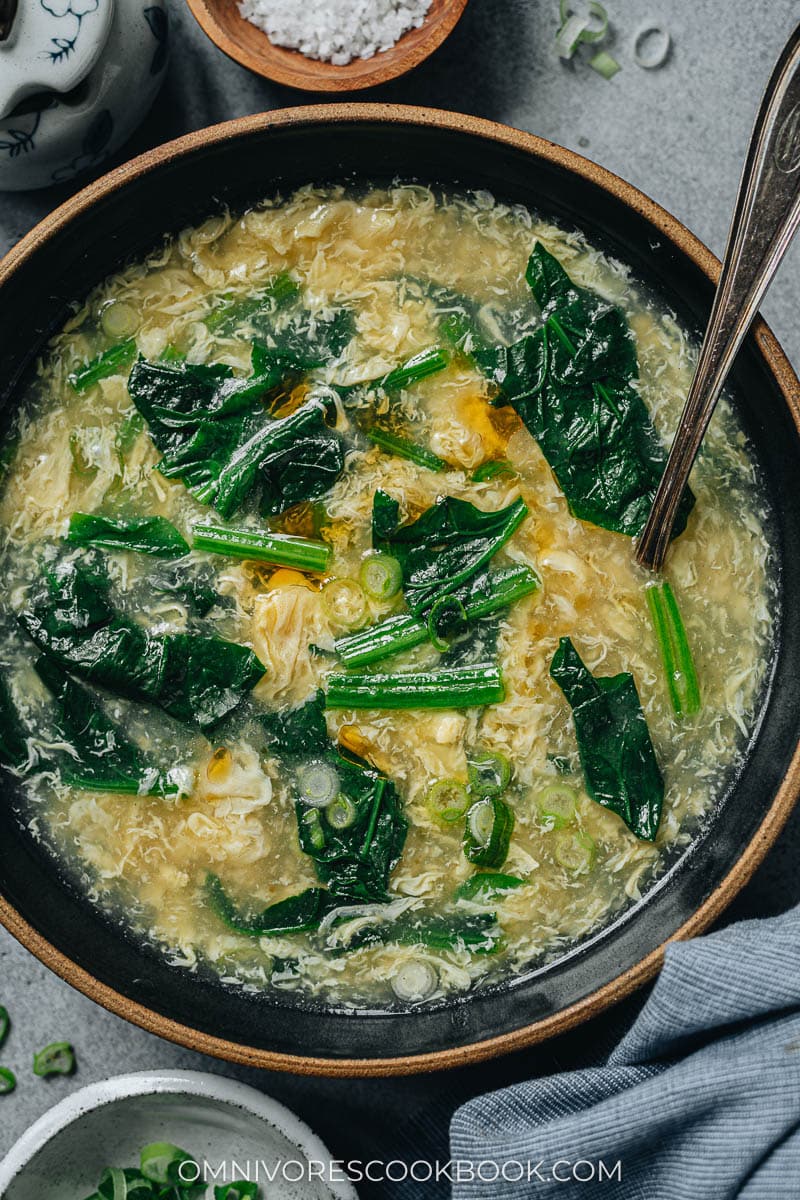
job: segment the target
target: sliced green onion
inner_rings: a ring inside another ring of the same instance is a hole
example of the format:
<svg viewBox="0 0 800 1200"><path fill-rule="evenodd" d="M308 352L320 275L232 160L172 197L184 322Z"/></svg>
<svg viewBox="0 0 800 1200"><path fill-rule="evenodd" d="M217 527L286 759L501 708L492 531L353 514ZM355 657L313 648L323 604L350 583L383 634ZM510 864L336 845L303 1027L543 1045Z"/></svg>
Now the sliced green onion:
<svg viewBox="0 0 800 1200"><path fill-rule="evenodd" d="M523 886L525 881L518 877L506 874L491 872L485 872L473 875L456 889L455 898L476 902L490 901L507 892Z"/></svg>
<svg viewBox="0 0 800 1200"><path fill-rule="evenodd" d="M360 571L360 582L365 592L370 598L382 601L394 597L400 590L403 581L402 568L398 560L390 555L382 553L375 553L366 558L362 564Z"/></svg>
<svg viewBox="0 0 800 1200"><path fill-rule="evenodd" d="M554 849L554 856L558 864L573 874L584 874L590 871L595 862L596 852L596 845L594 841L588 834L581 832L572 834L564 832L558 835Z"/></svg>
<svg viewBox="0 0 800 1200"><path fill-rule="evenodd" d="M300 798L304 803L316 808L323 808L330 804L338 796L340 783L339 776L333 767L322 761L314 761L302 765L296 771L296 782Z"/></svg>
<svg viewBox="0 0 800 1200"><path fill-rule="evenodd" d="M328 680L326 706L331 709L425 709L465 708L501 702L506 696L500 669L495 664L483 663L428 672L356 674L331 675Z"/></svg>
<svg viewBox="0 0 800 1200"><path fill-rule="evenodd" d="M324 848L325 844L325 834L321 822L319 811L313 807L309 807L302 815L301 819L306 829L308 837L315 849L320 850Z"/></svg>
<svg viewBox="0 0 800 1200"><path fill-rule="evenodd" d="M200 1168L195 1159L185 1151L169 1142L147 1144L140 1152L140 1169L143 1176L153 1183L186 1185L192 1183L197 1183L200 1178ZM196 1167L196 1173L186 1169Z"/></svg>
<svg viewBox="0 0 800 1200"><path fill-rule="evenodd" d="M587 9L588 14L586 31L581 40L588 42L594 42L602 40L608 32L609 21L607 11L603 5L596 0L588 0ZM560 0L559 9L560 20L562 27L574 13L573 6L573 0ZM596 18L596 23L591 25L588 18Z"/></svg>
<svg viewBox="0 0 800 1200"><path fill-rule="evenodd" d="M328 615L340 629L354 629L363 624L367 614L367 605L364 590L357 581L347 578L336 578L326 583L321 592L322 605Z"/></svg>
<svg viewBox="0 0 800 1200"><path fill-rule="evenodd" d="M447 614L456 617L458 622L462 627L467 624L468 618L465 606L460 599L454 595L442 596L432 605L426 621L428 635L432 644L440 653L444 653L449 647L448 641L441 636L439 632L440 619Z"/></svg>
<svg viewBox="0 0 800 1200"><path fill-rule="evenodd" d="M401 965L395 973L391 981L391 987L398 999L406 1003L420 1002L429 998L436 990L438 986L438 975L433 966L424 960L412 960Z"/></svg>
<svg viewBox="0 0 800 1200"><path fill-rule="evenodd" d="M444 348L437 346L433 346L422 350L388 373L377 385L385 391L396 391L407 387L446 368L450 360L450 356Z"/></svg>
<svg viewBox="0 0 800 1200"><path fill-rule="evenodd" d="M350 798L341 793L326 807L325 816L332 828L339 830L347 829L354 823L357 813L356 807Z"/></svg>
<svg viewBox="0 0 800 1200"><path fill-rule="evenodd" d="M367 433L367 438L380 449L388 453L413 462L418 466L438 472L448 468L448 464L428 449L411 440L373 426Z"/></svg>
<svg viewBox="0 0 800 1200"><path fill-rule="evenodd" d="M589 19L571 13L567 18L556 35L555 43L557 52L560 58L568 60L573 57L589 28Z"/></svg>
<svg viewBox="0 0 800 1200"><path fill-rule="evenodd" d="M421 644L429 638L428 626L408 612L389 618L353 635L337 640L333 649L347 667L366 666ZM505 608L538 590L541 581L532 569L522 564L492 572L488 575L485 589L465 598L464 605L468 622Z"/></svg>
<svg viewBox="0 0 800 1200"><path fill-rule="evenodd" d="M7 1095L14 1091L17 1082L15 1074L9 1069L4 1067L0 1067L0 1095Z"/></svg>
<svg viewBox="0 0 800 1200"><path fill-rule="evenodd" d="M552 784L543 789L537 800L537 805L539 816L544 826L549 830L560 829L573 822L577 814L577 804L578 794L574 789L565 784Z"/></svg>
<svg viewBox="0 0 800 1200"><path fill-rule="evenodd" d="M111 301L103 307L100 317L100 323L103 330L111 339L125 339L131 337L138 329L140 322L140 318L135 308L124 301Z"/></svg>
<svg viewBox="0 0 800 1200"><path fill-rule="evenodd" d="M239 1181L214 1187L214 1200L259 1200L260 1194L259 1185L253 1181Z"/></svg>
<svg viewBox="0 0 800 1200"><path fill-rule="evenodd" d="M498 797L485 797L473 804L467 814L463 843L464 852L469 861L479 866L493 869L501 867L507 856L511 836L514 826L514 815L509 806Z"/></svg>
<svg viewBox="0 0 800 1200"><path fill-rule="evenodd" d="M4 1006L0 1005L0 1047L2 1047L8 1035L10 1028L10 1017L8 1011Z"/></svg>
<svg viewBox="0 0 800 1200"><path fill-rule="evenodd" d="M646 588L646 597L654 628L673 710L679 716L696 714L701 709L701 696L695 667L685 628L675 596L669 582L649 584Z"/></svg>
<svg viewBox="0 0 800 1200"><path fill-rule="evenodd" d="M68 382L77 393L82 394L101 380L118 373L133 362L137 352L136 339L130 338L111 347L95 358L77 369L68 376Z"/></svg>
<svg viewBox="0 0 800 1200"><path fill-rule="evenodd" d="M465 786L456 780L446 779L437 781L429 790L425 799L426 806L432 817L441 824L448 825L460 821L464 816L471 803L471 799Z"/></svg>
<svg viewBox="0 0 800 1200"><path fill-rule="evenodd" d="M75 1068L75 1057L73 1047L68 1042L57 1042L48 1045L34 1055L33 1066L34 1074L41 1077L59 1074L64 1075L71 1074Z"/></svg>
<svg viewBox="0 0 800 1200"><path fill-rule="evenodd" d="M633 40L633 57L636 64L643 69L656 69L662 66L669 56L671 48L671 36L668 30L661 26L646 24L639 29ZM647 53L648 44L651 48L651 52Z"/></svg>
<svg viewBox="0 0 800 1200"><path fill-rule="evenodd" d="M319 573L326 569L331 555L331 547L326 543L291 535L262 532L249 529L234 529L208 524L197 525L192 528L192 544L194 549L226 555L236 558L261 561Z"/></svg>
<svg viewBox="0 0 800 1200"><path fill-rule="evenodd" d="M511 778L511 765L507 757L498 752L482 751L468 757L469 786L474 796L490 796L499 795L506 789Z"/></svg>
<svg viewBox="0 0 800 1200"><path fill-rule="evenodd" d="M593 69L605 79L609 80L621 70L621 66L618 61L606 51L600 51L589 59L589 66Z"/></svg>
<svg viewBox="0 0 800 1200"><path fill-rule="evenodd" d="M471 477L472 482L478 483L490 480L502 475L514 476L516 473L511 463L507 460L491 460L483 463L474 471Z"/></svg>

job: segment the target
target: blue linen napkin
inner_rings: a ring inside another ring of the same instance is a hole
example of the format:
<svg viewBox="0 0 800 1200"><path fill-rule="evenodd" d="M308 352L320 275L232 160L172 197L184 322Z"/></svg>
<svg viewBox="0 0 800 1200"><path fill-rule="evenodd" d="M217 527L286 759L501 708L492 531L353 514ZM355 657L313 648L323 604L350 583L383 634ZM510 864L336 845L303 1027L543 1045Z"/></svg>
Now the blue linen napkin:
<svg viewBox="0 0 800 1200"><path fill-rule="evenodd" d="M668 946L664 968L638 1018L604 1065L533 1080L473 1099L455 1112L451 1126L451 1157L460 1166L453 1185L453 1200L585 1199L596 1195L608 1200L785 1200L800 1196L800 906L779 917L742 922L700 939Z"/></svg>

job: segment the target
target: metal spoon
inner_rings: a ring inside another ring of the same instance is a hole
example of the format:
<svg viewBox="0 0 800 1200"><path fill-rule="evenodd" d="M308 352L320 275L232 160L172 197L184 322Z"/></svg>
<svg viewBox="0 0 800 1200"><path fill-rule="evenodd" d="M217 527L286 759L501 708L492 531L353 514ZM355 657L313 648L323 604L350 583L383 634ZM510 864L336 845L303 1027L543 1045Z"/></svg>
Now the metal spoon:
<svg viewBox="0 0 800 1200"><path fill-rule="evenodd" d="M798 25L782 53L763 96L746 157L721 272L709 322L676 436L649 517L636 546L637 562L659 571L666 555L677 510L692 467L731 365L780 263L800 223L800 29Z"/></svg>

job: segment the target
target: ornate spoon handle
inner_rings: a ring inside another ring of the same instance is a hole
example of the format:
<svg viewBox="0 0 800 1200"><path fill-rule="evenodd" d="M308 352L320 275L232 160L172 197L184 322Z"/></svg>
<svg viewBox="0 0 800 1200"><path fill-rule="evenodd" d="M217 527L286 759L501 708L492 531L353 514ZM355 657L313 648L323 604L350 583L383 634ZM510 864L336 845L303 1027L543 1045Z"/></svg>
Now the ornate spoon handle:
<svg viewBox="0 0 800 1200"><path fill-rule="evenodd" d="M676 436L649 517L636 546L636 558L643 565L659 571L666 556L676 513L693 464L730 367L800 221L800 25L784 48L763 96L746 157L721 272L709 322Z"/></svg>

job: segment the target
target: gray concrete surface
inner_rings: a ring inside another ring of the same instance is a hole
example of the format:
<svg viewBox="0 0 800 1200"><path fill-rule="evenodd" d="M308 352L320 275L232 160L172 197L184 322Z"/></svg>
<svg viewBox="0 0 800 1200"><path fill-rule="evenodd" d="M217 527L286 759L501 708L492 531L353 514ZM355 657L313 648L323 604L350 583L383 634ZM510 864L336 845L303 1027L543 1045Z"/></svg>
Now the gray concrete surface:
<svg viewBox="0 0 800 1200"><path fill-rule="evenodd" d="M782 45L800 14L797 0L607 0L616 29L612 49L625 68L610 84L583 66L563 66L552 53L556 0L470 0L464 19L447 44L411 76L361 97L469 111L527 129L579 151L624 176L670 209L718 253L722 248L743 154L759 94ZM71 1089L113 1072L161 1066L206 1068L236 1074L284 1100L317 1128L337 1156L446 1157L447 1119L456 1104L472 1095L530 1075L584 1064L613 1039L638 1006L638 1000L545 1047L481 1067L423 1079L355 1083L305 1080L228 1067L172 1046L123 1023L74 992L3 934L0 938L0 1001L13 1013L14 1029L0 1060L19 1071L17 1094L0 1102L0 1154L36 1116ZM180 0L172 0L173 58L165 91L125 157L180 133L227 117L305 102L302 95L252 77L209 44ZM727 918L773 914L799 900L800 818L793 823ZM791 253L763 310L795 363L800 365L800 326L797 315L800 280L800 246ZM41 193L28 196L0 196L0 250L9 247L62 196ZM671 59L661 71L647 72L635 67L629 54L633 34L645 20L658 20L670 29L674 41ZM51 1039L72 1039L81 1065L74 1079L46 1082L31 1077L31 1052ZM363 1188L363 1196L441 1195L446 1189L431 1185L416 1193L399 1184Z"/></svg>

